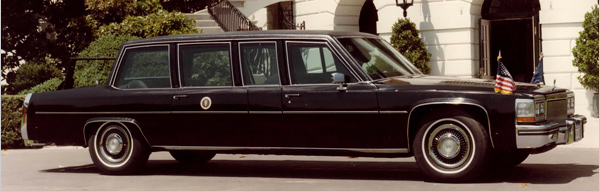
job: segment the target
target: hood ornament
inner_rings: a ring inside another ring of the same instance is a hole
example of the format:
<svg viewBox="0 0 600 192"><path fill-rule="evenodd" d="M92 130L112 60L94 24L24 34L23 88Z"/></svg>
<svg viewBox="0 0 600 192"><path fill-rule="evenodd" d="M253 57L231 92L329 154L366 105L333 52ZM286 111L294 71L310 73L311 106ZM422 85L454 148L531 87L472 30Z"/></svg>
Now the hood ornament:
<svg viewBox="0 0 600 192"><path fill-rule="evenodd" d="M556 87L556 79L554 79L553 84L554 88L553 86L552 90L553 92Z"/></svg>

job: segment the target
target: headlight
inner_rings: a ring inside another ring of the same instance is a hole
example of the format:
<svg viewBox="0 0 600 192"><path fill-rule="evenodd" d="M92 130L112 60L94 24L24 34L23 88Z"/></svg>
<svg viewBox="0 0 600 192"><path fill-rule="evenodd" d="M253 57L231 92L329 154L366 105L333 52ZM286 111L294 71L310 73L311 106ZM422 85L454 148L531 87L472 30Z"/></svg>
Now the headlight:
<svg viewBox="0 0 600 192"><path fill-rule="evenodd" d="M533 99L516 99L515 105L515 109L517 122L535 122L536 110L535 104ZM539 114L539 110L538 108L538 112Z"/></svg>
<svg viewBox="0 0 600 192"><path fill-rule="evenodd" d="M546 105L545 100L523 99L516 99L515 106L515 110L517 122L536 122L545 119L545 117Z"/></svg>

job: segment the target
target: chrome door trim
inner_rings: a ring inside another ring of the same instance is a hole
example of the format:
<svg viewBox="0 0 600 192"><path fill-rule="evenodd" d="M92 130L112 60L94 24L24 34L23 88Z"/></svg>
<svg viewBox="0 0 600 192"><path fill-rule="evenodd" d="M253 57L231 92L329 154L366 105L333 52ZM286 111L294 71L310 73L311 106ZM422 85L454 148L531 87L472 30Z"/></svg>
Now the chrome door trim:
<svg viewBox="0 0 600 192"><path fill-rule="evenodd" d="M164 150L189 150L212 151L224 151L247 150L263 151L274 150L309 150L328 151L339 150L356 152L369 153L386 153L390 154L397 153L407 153L410 151L405 148L389 148L391 149L383 148L314 148L292 147L254 147L224 146L152 146L152 148Z"/></svg>

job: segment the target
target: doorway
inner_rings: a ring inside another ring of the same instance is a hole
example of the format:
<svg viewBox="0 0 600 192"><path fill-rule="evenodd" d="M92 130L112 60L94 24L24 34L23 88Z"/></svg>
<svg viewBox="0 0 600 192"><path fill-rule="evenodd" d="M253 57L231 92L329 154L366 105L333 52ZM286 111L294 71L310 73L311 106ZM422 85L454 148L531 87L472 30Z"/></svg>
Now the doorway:
<svg viewBox="0 0 600 192"><path fill-rule="evenodd" d="M480 45L481 51L480 72L479 77L492 79L496 76L497 64L497 56L501 52L502 58L502 62L511 74L513 78L516 82L530 82L538 62L538 58L541 51L541 27L539 23L539 0L485 0L482 10L482 18L480 24L480 36L481 40Z"/></svg>
<svg viewBox="0 0 600 192"><path fill-rule="evenodd" d="M366 0L361 9L359 19L359 31L372 34L377 35L377 23L378 19L377 10L373 2L373 0Z"/></svg>

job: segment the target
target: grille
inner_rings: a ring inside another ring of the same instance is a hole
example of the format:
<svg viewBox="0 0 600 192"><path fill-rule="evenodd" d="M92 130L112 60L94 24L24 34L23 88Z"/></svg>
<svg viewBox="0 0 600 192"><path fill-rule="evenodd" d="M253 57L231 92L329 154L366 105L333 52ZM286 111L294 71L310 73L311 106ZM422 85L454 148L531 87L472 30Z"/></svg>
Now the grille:
<svg viewBox="0 0 600 192"><path fill-rule="evenodd" d="M548 101L547 108L547 120L549 121L558 123L562 125L565 124L567 117L567 102L566 97L563 99L561 99Z"/></svg>

